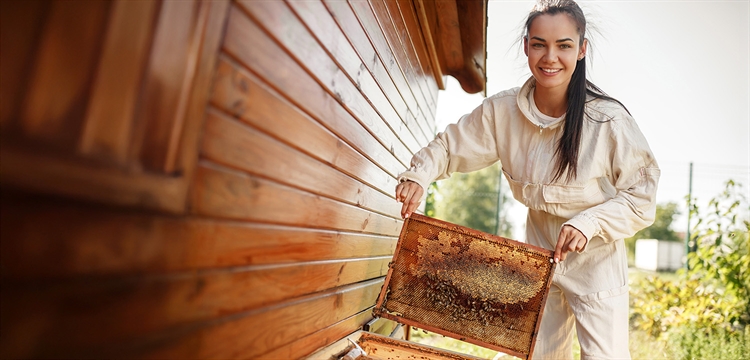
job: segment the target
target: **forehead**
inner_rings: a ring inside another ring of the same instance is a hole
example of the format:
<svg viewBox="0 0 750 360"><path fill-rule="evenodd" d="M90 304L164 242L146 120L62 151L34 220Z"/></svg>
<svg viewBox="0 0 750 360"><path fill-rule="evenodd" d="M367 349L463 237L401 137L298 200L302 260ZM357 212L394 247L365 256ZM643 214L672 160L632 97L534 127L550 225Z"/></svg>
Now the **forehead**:
<svg viewBox="0 0 750 360"><path fill-rule="evenodd" d="M580 35L578 31L576 22L568 15L564 13L558 13L553 15L547 14L543 14L536 17L532 22L529 29L529 36L532 37L536 36L548 40L554 40L566 38L576 39Z"/></svg>

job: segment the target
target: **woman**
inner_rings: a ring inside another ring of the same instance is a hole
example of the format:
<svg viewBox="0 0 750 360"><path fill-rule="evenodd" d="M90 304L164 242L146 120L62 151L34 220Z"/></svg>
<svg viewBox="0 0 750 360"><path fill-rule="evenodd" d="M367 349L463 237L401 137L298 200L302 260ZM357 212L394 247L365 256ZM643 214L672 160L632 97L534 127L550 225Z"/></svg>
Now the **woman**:
<svg viewBox="0 0 750 360"><path fill-rule="evenodd" d="M598 88L586 80L585 59L588 41L585 37L586 20L579 6L573 0L541 0L532 10L526 22L523 44L532 76L522 87L501 92L484 100L481 106L448 127L427 146L414 155L409 170L400 175L396 193L397 200L403 203L402 218L412 214L424 197L426 186L436 179L447 178L451 173L476 171L500 161L515 198L529 207L526 228L527 243L554 250L554 259L558 264L547 301L534 352L535 358L572 359L572 330L575 323L583 359L598 358L630 358L628 347L628 307L627 258L623 239L652 223L655 215L655 195L660 171L649 147L633 118L620 102L607 96Z"/></svg>

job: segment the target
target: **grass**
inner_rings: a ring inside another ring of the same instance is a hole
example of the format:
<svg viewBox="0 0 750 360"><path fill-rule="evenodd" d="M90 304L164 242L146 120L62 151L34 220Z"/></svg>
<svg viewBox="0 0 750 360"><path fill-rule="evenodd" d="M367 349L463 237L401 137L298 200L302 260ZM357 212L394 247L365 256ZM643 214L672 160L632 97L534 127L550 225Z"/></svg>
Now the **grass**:
<svg viewBox="0 0 750 360"><path fill-rule="evenodd" d="M469 343L423 330L414 328L411 328L411 336L410 341L417 343L423 344L442 349L449 350L460 353L474 356L486 359L493 359L497 356L498 352L490 349L485 348ZM513 357L508 357L508 359L513 359Z"/></svg>

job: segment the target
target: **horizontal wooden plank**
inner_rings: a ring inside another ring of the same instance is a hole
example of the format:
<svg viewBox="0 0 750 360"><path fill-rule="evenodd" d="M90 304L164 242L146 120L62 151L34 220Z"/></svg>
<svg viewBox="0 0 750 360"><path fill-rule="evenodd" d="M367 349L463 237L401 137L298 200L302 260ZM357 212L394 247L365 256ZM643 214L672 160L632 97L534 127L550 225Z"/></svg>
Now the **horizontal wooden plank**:
<svg viewBox="0 0 750 360"><path fill-rule="evenodd" d="M444 77L436 58L433 60L429 48L432 41L432 34L428 34L422 31L423 29L419 19L419 11L421 11L417 1L407 0L397 0L398 7L412 41L412 43L421 64L428 64L432 73L425 74L428 76L432 75L430 81L434 83L434 86L429 86L428 89L433 92L433 96L437 107L438 95L440 89L445 89ZM435 121L435 117L424 117L422 122L424 130L430 135L429 138L433 138L436 131ZM392 4L386 3L390 6Z"/></svg>
<svg viewBox="0 0 750 360"><path fill-rule="evenodd" d="M265 129L273 128L270 133L284 134L289 127L299 127L303 125L293 125L297 118L294 111L290 111L283 104L288 101L297 106L349 145L394 176L405 169L405 163L390 151L388 146L373 140L372 134L337 102L335 98L325 91L314 81L288 56L281 54L274 59L249 52L255 58L244 62L262 62L260 69L261 75L268 81L281 87L281 90L270 90L265 85L258 85L258 79L240 70L227 70L227 64L219 68L213 101L218 106L226 109L248 121L277 123L281 126L265 125ZM280 116L269 119L252 117L248 114L265 114L267 110L272 112L278 109ZM284 88L283 83L296 80L295 86ZM233 91L238 86L242 89L246 87L248 91ZM280 64L284 71L280 73L275 67ZM283 101L277 94L283 95L287 98ZM275 104L278 108L270 107ZM314 134L321 133L317 130Z"/></svg>
<svg viewBox="0 0 750 360"><path fill-rule="evenodd" d="M253 358L279 348L359 313L368 308L373 304L383 283L383 279L376 279L345 287L330 293L326 293L265 310L252 312L244 316L227 319L213 326L202 328L164 343L160 348L145 353L145 358L162 359L206 358Z"/></svg>
<svg viewBox="0 0 750 360"><path fill-rule="evenodd" d="M201 154L205 158L259 176L272 179L277 182L359 207L395 218L399 217L399 207L392 195L386 195L386 189L376 189L345 174L332 167L286 145L238 121L216 112L210 112L205 124Z"/></svg>
<svg viewBox="0 0 750 360"><path fill-rule="evenodd" d="M188 182L185 178L168 175L132 172L128 172L119 167L104 166L100 163L72 157L62 153L45 152L26 146L18 146L10 141L4 141L0 146L0 181L4 188L35 192L97 202L161 210L166 212L175 213L185 212L185 203L186 189Z"/></svg>
<svg viewBox="0 0 750 360"><path fill-rule="evenodd" d="M10 357L84 356L98 348L106 348L106 344L119 344L123 347L144 335L190 324L211 321L218 318L255 309L317 292L384 276L391 258L385 257L241 268L222 269L197 273L172 274L165 276L144 276L124 278L84 278L65 281L3 284L2 327L3 338L1 348L8 349ZM15 329L28 329L21 333Z"/></svg>
<svg viewBox="0 0 750 360"><path fill-rule="evenodd" d="M331 0L324 0L324 5L346 36L359 55L365 65L381 85L392 81L399 93L406 103L409 109L410 116L421 122L433 117L427 111L423 111L414 92L410 87L404 75L395 64L395 59L392 54L379 55L349 4L343 1ZM428 139L434 138L434 134L426 134Z"/></svg>
<svg viewBox="0 0 750 360"><path fill-rule="evenodd" d="M85 276L111 276L117 274L151 274L228 267L368 257L391 256L396 246L397 237L283 226L210 220L197 218L179 218L65 202L37 201L22 202L4 193L0 209L0 245L0 271L3 281L30 281L34 279L54 279Z"/></svg>
<svg viewBox="0 0 750 360"><path fill-rule="evenodd" d="M328 83L330 78L331 91L340 95L354 111L362 111L363 116L380 116L392 131L400 136L402 142L413 151L418 146L413 134L409 132L401 117L404 113L397 112L371 75L366 69L344 37L337 35L337 27L331 27L329 32L323 35L327 42L335 41L329 49L308 30L310 25L300 21L284 2L260 2L249 0L240 0L239 4L289 52L324 84ZM371 113L367 103L371 104L377 114ZM312 24L325 19L316 17Z"/></svg>
<svg viewBox="0 0 750 360"><path fill-rule="evenodd" d="M381 23L382 20L377 17L369 1L347 1L365 30L379 56L383 58L391 74L400 72L404 77L409 87L414 94L421 111L431 117L435 116L434 109L429 100L422 91L415 74L407 69L408 61L402 51L392 46L390 37L391 35L383 32L393 30Z"/></svg>
<svg viewBox="0 0 750 360"><path fill-rule="evenodd" d="M285 100L273 90L264 84L255 76L224 58L218 65L212 100L213 105L295 148L377 188L386 190L389 195L397 184L395 178L405 167L380 144L372 140L371 135L352 118L348 121L332 116L321 121L326 125L336 129L337 133L347 137L345 141L294 105Z"/></svg>
<svg viewBox="0 0 750 360"><path fill-rule="evenodd" d="M427 88L429 81L432 77L432 73L426 73L425 70L419 62L413 49L404 42L409 37L399 13L397 17L393 17L388 8L383 0L369 0L371 10L379 22L382 33L386 38L392 50L400 62L401 66L412 86L419 90L426 101L427 106L431 109L429 113L435 116L436 106L436 98L433 97L434 94ZM364 8L363 4L353 5L356 9L357 6Z"/></svg>
<svg viewBox="0 0 750 360"><path fill-rule="evenodd" d="M420 130L416 121L409 111L407 106L390 78L384 78L376 79L367 68L321 1L291 1L287 3L306 26L319 43L330 53L333 58L357 85L357 86L369 100L378 109L387 103L391 104L406 128L412 133L420 145L428 141L426 135ZM388 111L381 111L382 115L387 116Z"/></svg>
<svg viewBox="0 0 750 360"><path fill-rule="evenodd" d="M390 22L394 27L398 35L394 42L396 47L400 46L409 61L407 65L411 67L412 71L416 73L419 84L426 97L436 109L438 88L437 83L432 75L432 68L429 61L423 62L418 52L418 46L423 47L424 41L421 32L414 32L415 28L409 29L406 23L407 19L404 17L413 14L413 7L406 8L407 14L402 14L402 10L397 1L372 1L374 9L379 12L380 17L387 21L385 18L390 18Z"/></svg>
<svg viewBox="0 0 750 360"><path fill-rule="evenodd" d="M347 341L334 348L332 342L338 343L337 339L345 339L344 336L349 336L355 329L359 329L365 324L372 319L372 308L368 308L361 312L328 327L311 334L257 357L258 360L297 359L307 358L311 360L315 359L336 360L339 358L329 354L333 353L340 354L352 344ZM318 349L325 348L331 347L330 351L323 354L322 352L317 355L319 356L305 357L314 353L318 353Z"/></svg>
<svg viewBox="0 0 750 360"><path fill-rule="evenodd" d="M380 90L369 72L362 70L358 64L354 69L342 68L335 60L336 53L332 54L334 58L320 45L284 2L280 1L265 1L239 0L238 5L262 27L301 65L323 86L358 118L364 120L376 135L385 139L394 136L413 153L420 147L418 142L406 127L395 110ZM354 60L358 59L353 52L348 54Z"/></svg>
<svg viewBox="0 0 750 360"><path fill-rule="evenodd" d="M375 234L397 236L401 227L402 221L339 202L242 173L221 169L206 162L201 162L197 171L195 181L191 191L192 209L193 213L206 216L289 225L316 227L335 230L358 231Z"/></svg>
<svg viewBox="0 0 750 360"><path fill-rule="evenodd" d="M314 117L319 119L334 116L351 121L352 116L404 165L408 164L412 153L388 127L368 104L357 103L358 107L342 107L349 101L359 101L360 94L343 74L335 84L330 84L336 77L325 79L326 85L321 85L279 46L239 9L233 8L230 15L224 46L228 53L272 85L281 93ZM338 86L336 91L330 92L322 87Z"/></svg>
<svg viewBox="0 0 750 360"><path fill-rule="evenodd" d="M415 52L420 63L423 67L428 85L427 88L435 102L435 106L437 106L438 96L442 81L442 74L435 76L435 72L427 47L425 35L422 31L419 21L416 4L410 0L397 0L396 3L386 2L386 4L392 12L399 12L409 35L409 41ZM435 122L435 117L426 117L427 122L423 124L423 129L430 134L434 134Z"/></svg>

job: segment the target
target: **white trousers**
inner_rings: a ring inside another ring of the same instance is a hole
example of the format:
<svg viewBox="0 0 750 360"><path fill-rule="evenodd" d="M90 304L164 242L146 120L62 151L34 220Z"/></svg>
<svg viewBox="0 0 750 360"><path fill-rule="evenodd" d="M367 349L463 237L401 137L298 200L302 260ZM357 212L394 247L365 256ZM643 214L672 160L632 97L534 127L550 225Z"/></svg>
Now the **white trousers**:
<svg viewBox="0 0 750 360"><path fill-rule="evenodd" d="M574 325L581 347L581 359L631 359L628 347L629 337L629 296L626 249L622 240L606 243L600 238L594 237L584 253L568 253L567 259L557 265L544 311L532 358L563 360L573 359L572 348L572 336ZM546 230L543 225L535 229L527 229L527 234L532 235L528 240L532 244L548 248L553 239L547 239L546 233L559 232L559 224L553 221Z"/></svg>

